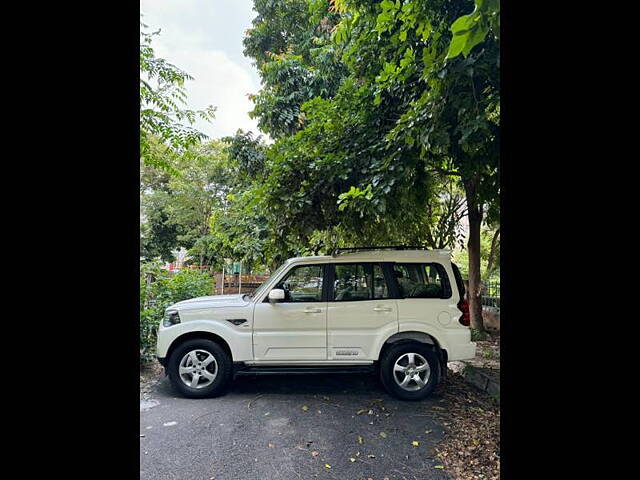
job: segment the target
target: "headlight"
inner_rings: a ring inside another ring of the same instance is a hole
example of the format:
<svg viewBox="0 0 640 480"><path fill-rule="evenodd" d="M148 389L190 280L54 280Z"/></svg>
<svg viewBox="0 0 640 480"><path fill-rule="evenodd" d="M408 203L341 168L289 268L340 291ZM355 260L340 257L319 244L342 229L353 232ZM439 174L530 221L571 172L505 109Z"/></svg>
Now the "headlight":
<svg viewBox="0 0 640 480"><path fill-rule="evenodd" d="M169 327L176 324L180 323L180 318L179 314L177 310L167 310L165 313L163 321L163 326L165 327Z"/></svg>

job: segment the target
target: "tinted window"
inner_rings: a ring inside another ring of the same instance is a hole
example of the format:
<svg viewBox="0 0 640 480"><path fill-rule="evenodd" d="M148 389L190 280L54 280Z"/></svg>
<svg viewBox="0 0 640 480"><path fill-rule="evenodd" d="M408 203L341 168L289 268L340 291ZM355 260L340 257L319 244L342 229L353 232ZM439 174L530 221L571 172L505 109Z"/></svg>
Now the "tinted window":
<svg viewBox="0 0 640 480"><path fill-rule="evenodd" d="M335 275L333 301L339 301L366 300L388 298L388 290L382 269L379 265L359 263L361 264L335 264Z"/></svg>
<svg viewBox="0 0 640 480"><path fill-rule="evenodd" d="M376 299L383 299L389 297L388 290L386 282L383 271L380 265L375 264L373 267L373 275L374 297Z"/></svg>
<svg viewBox="0 0 640 480"><path fill-rule="evenodd" d="M449 298L451 295L450 289L446 273L442 265L433 263L431 264L394 264L394 271L400 292L401 298Z"/></svg>
<svg viewBox="0 0 640 480"><path fill-rule="evenodd" d="M285 292L285 302L305 302L320 301L322 298L323 272L322 266L300 266L293 268L281 283L276 288L282 288Z"/></svg>
<svg viewBox="0 0 640 480"><path fill-rule="evenodd" d="M453 269L456 282L459 293L460 299L464 298L465 294L465 287L463 279L460 271L459 268L456 264L452 263L452 269Z"/></svg>

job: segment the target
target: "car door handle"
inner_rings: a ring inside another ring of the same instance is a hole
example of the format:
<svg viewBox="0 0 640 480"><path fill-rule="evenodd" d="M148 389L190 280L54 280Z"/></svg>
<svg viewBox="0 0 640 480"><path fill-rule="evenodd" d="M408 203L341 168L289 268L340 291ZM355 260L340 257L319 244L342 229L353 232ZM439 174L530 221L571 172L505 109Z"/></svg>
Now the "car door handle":
<svg viewBox="0 0 640 480"><path fill-rule="evenodd" d="M304 310L304 313L321 313L322 311L322 309L318 308L308 308Z"/></svg>
<svg viewBox="0 0 640 480"><path fill-rule="evenodd" d="M390 307L382 307L378 306L373 308L374 311L391 311L394 310Z"/></svg>

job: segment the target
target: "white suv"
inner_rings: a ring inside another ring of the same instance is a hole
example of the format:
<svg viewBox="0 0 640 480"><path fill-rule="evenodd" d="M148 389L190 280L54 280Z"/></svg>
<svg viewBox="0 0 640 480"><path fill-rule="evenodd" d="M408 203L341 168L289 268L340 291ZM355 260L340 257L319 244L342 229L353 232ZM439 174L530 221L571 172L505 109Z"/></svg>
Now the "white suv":
<svg viewBox="0 0 640 480"><path fill-rule="evenodd" d="M175 388L187 397L210 397L222 394L236 374L356 371L379 369L381 381L388 392L402 399L417 400L427 397L445 373L448 361L472 358L475 354L476 344L470 341L469 317L462 279L448 251L376 247L372 249L349 249L352 253L337 253L331 256L290 258L252 294L219 295L195 298L177 303L168 308L158 331L157 355Z"/></svg>

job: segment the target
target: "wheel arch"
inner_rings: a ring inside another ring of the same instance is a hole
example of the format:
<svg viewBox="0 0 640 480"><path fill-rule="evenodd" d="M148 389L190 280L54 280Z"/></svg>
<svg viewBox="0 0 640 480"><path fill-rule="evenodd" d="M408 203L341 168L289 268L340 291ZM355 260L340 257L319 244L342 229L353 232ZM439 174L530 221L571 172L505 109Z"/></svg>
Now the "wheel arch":
<svg viewBox="0 0 640 480"><path fill-rule="evenodd" d="M233 355L229 343L222 337L214 333L207 331L194 331L185 333L175 338L170 345L167 351L166 357L165 358L167 362L174 350L180 345L189 340L200 339L205 339L210 340L219 345L229 356L233 360Z"/></svg>
<svg viewBox="0 0 640 480"><path fill-rule="evenodd" d="M408 331L395 333L386 339L381 346L378 353L378 360L380 360L387 349L400 342L416 342L431 345L435 352L441 364L441 372L445 374L448 357L446 346L441 343L435 336L429 333L415 330L417 331Z"/></svg>
<svg viewBox="0 0 640 480"><path fill-rule="evenodd" d="M432 335L425 332L415 331L408 331L396 333L387 338L382 344L379 352L378 359L382 355L383 351L391 345L398 342L414 341L431 345L437 349L441 349L441 346L437 339Z"/></svg>

